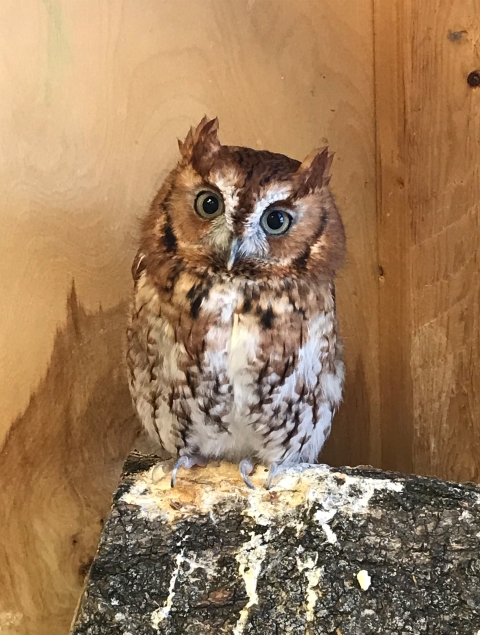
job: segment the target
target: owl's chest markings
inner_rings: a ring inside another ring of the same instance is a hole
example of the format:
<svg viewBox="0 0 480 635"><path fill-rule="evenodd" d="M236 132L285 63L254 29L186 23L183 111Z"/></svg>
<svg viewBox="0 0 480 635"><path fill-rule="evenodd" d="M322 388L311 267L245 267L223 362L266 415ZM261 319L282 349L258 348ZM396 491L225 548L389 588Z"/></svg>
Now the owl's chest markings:
<svg viewBox="0 0 480 635"><path fill-rule="evenodd" d="M208 301L209 294L212 288L212 284L206 281L194 284L186 294L186 298L190 304L190 317L194 320L198 318L202 305L207 299Z"/></svg>
<svg viewBox="0 0 480 635"><path fill-rule="evenodd" d="M252 309L252 300L249 298L245 297L243 303L241 310L242 313L249 313Z"/></svg>
<svg viewBox="0 0 480 635"><path fill-rule="evenodd" d="M243 375L252 369L257 356L259 340L259 318L252 310L252 301L245 297L244 291L232 284L225 283L212 286L208 289L208 293L202 292L195 297L199 306L197 318L202 321L203 340L204 344L200 371L203 376L210 376L218 383L219 379L230 384L234 392L239 376ZM273 320L269 315L268 320Z"/></svg>
<svg viewBox="0 0 480 635"><path fill-rule="evenodd" d="M275 319L277 317L270 304L269 304L264 311L260 306L257 306L256 313L259 318L259 323L262 328L268 330L273 328Z"/></svg>

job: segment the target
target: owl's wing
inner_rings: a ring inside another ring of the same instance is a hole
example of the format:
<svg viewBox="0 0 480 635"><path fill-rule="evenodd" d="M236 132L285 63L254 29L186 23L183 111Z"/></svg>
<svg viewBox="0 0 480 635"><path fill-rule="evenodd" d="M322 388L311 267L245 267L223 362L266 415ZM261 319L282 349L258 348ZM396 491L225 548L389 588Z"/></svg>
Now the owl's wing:
<svg viewBox="0 0 480 635"><path fill-rule="evenodd" d="M151 438L155 442L163 449L171 453L176 453L177 447L175 440L179 427L177 418L171 411L169 406L171 402L175 375L178 371L176 364L176 345L168 323L159 315L158 298L151 287L144 283L144 275L140 272L136 287L134 301L131 309L129 325L127 331L127 364L130 390L134 404L141 422Z"/></svg>

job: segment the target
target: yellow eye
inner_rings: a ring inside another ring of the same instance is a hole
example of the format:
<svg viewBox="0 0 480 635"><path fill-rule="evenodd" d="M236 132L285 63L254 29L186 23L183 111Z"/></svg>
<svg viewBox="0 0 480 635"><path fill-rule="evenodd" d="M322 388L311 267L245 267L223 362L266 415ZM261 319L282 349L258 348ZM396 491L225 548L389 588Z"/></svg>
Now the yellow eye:
<svg viewBox="0 0 480 635"><path fill-rule="evenodd" d="M212 219L217 217L224 212L224 202L220 195L211 191L202 191L197 196L195 202L195 210L199 216L205 219Z"/></svg>
<svg viewBox="0 0 480 635"><path fill-rule="evenodd" d="M281 209L270 209L265 212L261 218L261 225L265 232L270 235L281 235L286 233L290 228L292 221L292 217L285 211Z"/></svg>

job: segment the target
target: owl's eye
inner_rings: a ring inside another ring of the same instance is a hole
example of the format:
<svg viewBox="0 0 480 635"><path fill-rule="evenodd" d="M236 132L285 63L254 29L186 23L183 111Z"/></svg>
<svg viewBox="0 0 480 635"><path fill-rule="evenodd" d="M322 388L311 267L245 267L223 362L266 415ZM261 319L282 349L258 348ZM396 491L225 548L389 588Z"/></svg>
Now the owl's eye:
<svg viewBox="0 0 480 635"><path fill-rule="evenodd" d="M199 216L205 219L212 219L223 213L224 209L224 203L222 199L218 194L211 191L202 191L197 196L195 202L195 210Z"/></svg>
<svg viewBox="0 0 480 635"><path fill-rule="evenodd" d="M292 218L286 211L279 209L267 209L261 217L261 225L265 232L270 235L278 235L285 234L289 229L292 222Z"/></svg>

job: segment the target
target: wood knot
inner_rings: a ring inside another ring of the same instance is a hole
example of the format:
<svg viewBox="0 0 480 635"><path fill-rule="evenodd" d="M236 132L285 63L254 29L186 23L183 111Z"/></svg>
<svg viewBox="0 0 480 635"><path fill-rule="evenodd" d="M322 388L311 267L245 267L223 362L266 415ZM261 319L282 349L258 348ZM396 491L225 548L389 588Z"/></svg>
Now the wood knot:
<svg viewBox="0 0 480 635"><path fill-rule="evenodd" d="M468 83L470 87L474 88L480 86L480 72L477 70L470 72L467 78L467 83Z"/></svg>

